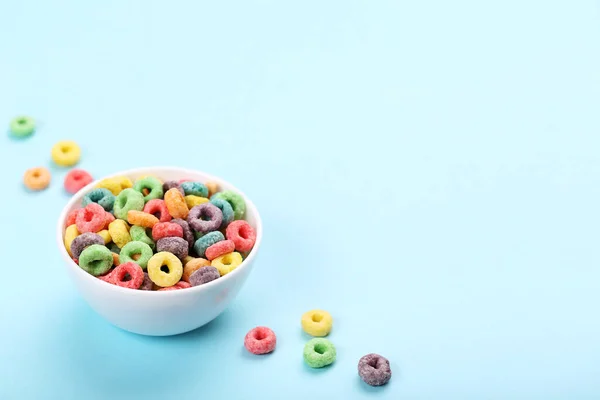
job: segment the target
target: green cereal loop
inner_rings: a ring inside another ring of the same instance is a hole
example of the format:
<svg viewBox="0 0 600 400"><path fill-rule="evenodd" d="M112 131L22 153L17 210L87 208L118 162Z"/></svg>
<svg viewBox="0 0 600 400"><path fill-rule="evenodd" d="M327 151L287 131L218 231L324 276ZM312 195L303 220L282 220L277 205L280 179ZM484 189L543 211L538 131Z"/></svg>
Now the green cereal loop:
<svg viewBox="0 0 600 400"><path fill-rule="evenodd" d="M336 350L333 344L329 340L322 338L314 338L305 345L303 354L305 363L312 368L320 368L329 365L335 361L336 357Z"/></svg>
<svg viewBox="0 0 600 400"><path fill-rule="evenodd" d="M147 202L154 199L162 199L163 195L163 184L157 179L150 176L137 180L132 188L143 195L143 189L149 190L148 194L144 196L144 201Z"/></svg>
<svg viewBox="0 0 600 400"><path fill-rule="evenodd" d="M148 261L153 255L153 252L149 245L140 241L131 241L124 245L120 253L119 258L119 262L122 264L128 262L133 262L137 264L144 270L146 269ZM141 255L137 260L133 259L133 256L137 254Z"/></svg>
<svg viewBox="0 0 600 400"><path fill-rule="evenodd" d="M97 276L102 275L109 271L113 264L113 258L112 253L106 246L95 244L88 247L82 251L79 257L79 266L84 270L92 275Z"/></svg>
<svg viewBox="0 0 600 400"><path fill-rule="evenodd" d="M30 135L34 132L35 128L35 121L30 117L24 116L20 116L13 119L10 124L10 130L13 135L19 137L25 137Z"/></svg>
<svg viewBox="0 0 600 400"><path fill-rule="evenodd" d="M246 211L246 205L244 200L242 196L232 191L228 190L217 193L210 198L212 199L219 198L228 201L231 205L233 209L234 213L234 219L236 220L243 219Z"/></svg>
<svg viewBox="0 0 600 400"><path fill-rule="evenodd" d="M135 225L131 227L129 232L133 241L143 242L149 246L153 251L155 248L155 243L151 236L147 233L146 228L139 226ZM151 232L151 227L147 229Z"/></svg>
<svg viewBox="0 0 600 400"><path fill-rule="evenodd" d="M133 210L142 211L144 206L144 199L143 195L139 192L131 188L128 188L121 191L117 196L114 203L113 210L115 217L126 221L128 211Z"/></svg>

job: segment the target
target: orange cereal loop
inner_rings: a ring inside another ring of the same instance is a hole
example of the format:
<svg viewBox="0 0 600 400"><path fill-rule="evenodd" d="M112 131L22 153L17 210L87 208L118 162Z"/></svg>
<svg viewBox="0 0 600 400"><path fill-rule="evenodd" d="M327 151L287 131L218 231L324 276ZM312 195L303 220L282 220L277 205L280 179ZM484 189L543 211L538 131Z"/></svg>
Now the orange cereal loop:
<svg viewBox="0 0 600 400"><path fill-rule="evenodd" d="M184 265L191 261L195 259L195 257L189 256L189 255L183 258L183 263Z"/></svg>
<svg viewBox="0 0 600 400"><path fill-rule="evenodd" d="M186 263L183 269L182 280L189 283L189 279L192 273L203 267L211 265L211 262L203 258L196 258Z"/></svg>
<svg viewBox="0 0 600 400"><path fill-rule="evenodd" d="M36 167L27 170L24 175L23 178L24 185L31 190L39 191L47 188L50 183L51 177L49 170L43 167Z"/></svg>
<svg viewBox="0 0 600 400"><path fill-rule="evenodd" d="M158 218L151 214L142 211L134 210L129 210L127 214L127 221L132 225L136 225L141 226L145 228L152 228L155 224L159 222Z"/></svg>
<svg viewBox="0 0 600 400"><path fill-rule="evenodd" d="M205 185L208 189L209 191L208 198L209 198L214 194L218 192L218 185L216 182L208 181L210 182L206 182Z"/></svg>
<svg viewBox="0 0 600 400"><path fill-rule="evenodd" d="M186 219L188 215L189 211L184 197L182 193L176 188L172 188L167 191L164 195L164 201L168 211L170 215L174 218Z"/></svg>
<svg viewBox="0 0 600 400"><path fill-rule="evenodd" d="M119 254L113 252L112 254L113 260L113 266L117 266L120 265L119 256Z"/></svg>

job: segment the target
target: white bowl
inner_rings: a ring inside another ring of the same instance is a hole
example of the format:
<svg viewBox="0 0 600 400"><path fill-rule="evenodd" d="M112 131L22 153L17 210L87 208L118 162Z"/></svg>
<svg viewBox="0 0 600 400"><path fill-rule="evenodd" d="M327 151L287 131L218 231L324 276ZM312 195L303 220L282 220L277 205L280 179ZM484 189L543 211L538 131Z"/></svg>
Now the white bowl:
<svg viewBox="0 0 600 400"><path fill-rule="evenodd" d="M134 179L146 175L153 175L165 181L169 180L190 179L202 182L214 181L218 183L220 190L232 190L243 196L246 202L246 221L257 230L257 238L254 247L240 266L225 276L203 285L186 289L160 292L127 289L107 283L85 272L72 260L65 248L63 239L67 214L74 209L80 208L82 199L99 181L91 183L74 195L67 204L60 215L57 226L57 244L64 259L66 268L82 296L97 313L116 326L128 331L145 335L162 336L179 334L193 330L206 324L221 314L237 294L251 271L262 237L262 223L256 207L243 193L227 182L202 172L172 167L150 167L119 172L108 177L125 176Z"/></svg>

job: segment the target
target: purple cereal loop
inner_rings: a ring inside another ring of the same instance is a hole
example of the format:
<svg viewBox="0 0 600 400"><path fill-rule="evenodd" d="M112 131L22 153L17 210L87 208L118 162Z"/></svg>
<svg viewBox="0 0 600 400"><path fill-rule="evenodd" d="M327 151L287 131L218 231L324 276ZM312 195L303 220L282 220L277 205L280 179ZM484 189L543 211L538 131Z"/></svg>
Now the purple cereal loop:
<svg viewBox="0 0 600 400"><path fill-rule="evenodd" d="M181 219L173 219L169 222L175 223L181 226L183 230L183 237L188 243L188 248L191 249L195 242L195 238L191 229L190 228L189 224L185 220Z"/></svg>
<svg viewBox="0 0 600 400"><path fill-rule="evenodd" d="M150 279L148 273L144 273L144 279L140 287L139 286L139 290L142 290L151 291L153 287L153 283Z"/></svg>
<svg viewBox="0 0 600 400"><path fill-rule="evenodd" d="M380 386L386 384L391 378L392 374L389 362L386 358L376 354L372 353L364 356L359 360L358 367L358 374L364 382L372 386Z"/></svg>
<svg viewBox="0 0 600 400"><path fill-rule="evenodd" d="M173 188L177 188L181 193L183 195L185 195L184 191L179 182L175 181L171 180L173 181L167 181L163 183L163 190L165 194L169 189Z"/></svg>
<svg viewBox="0 0 600 400"><path fill-rule="evenodd" d="M157 252L168 252L173 254L180 259L185 258L188 254L189 247L188 243L185 239L178 237L165 237L158 240L156 244Z"/></svg>
<svg viewBox="0 0 600 400"><path fill-rule="evenodd" d="M188 215L187 220L188 223L193 230L197 232L205 233L218 230L222 222L223 215L221 210L211 203L203 203L203 204L195 206L191 209Z"/></svg>
<svg viewBox="0 0 600 400"><path fill-rule="evenodd" d="M102 237L96 233L86 232L78 236L72 241L70 249L72 254L73 258L78 259L82 251L87 247L93 244L104 245L104 241Z"/></svg>
<svg viewBox="0 0 600 400"><path fill-rule="evenodd" d="M189 278L189 283L193 286L198 286L209 282L219 278L220 274L218 270L214 267L210 266L206 266L200 268L192 273Z"/></svg>

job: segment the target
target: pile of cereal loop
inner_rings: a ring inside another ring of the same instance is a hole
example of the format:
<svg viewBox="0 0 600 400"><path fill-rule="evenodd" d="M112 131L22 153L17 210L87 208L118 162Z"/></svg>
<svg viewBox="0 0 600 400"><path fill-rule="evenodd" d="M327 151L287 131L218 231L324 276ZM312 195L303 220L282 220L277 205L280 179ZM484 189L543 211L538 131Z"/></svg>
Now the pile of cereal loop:
<svg viewBox="0 0 600 400"><path fill-rule="evenodd" d="M126 177L109 178L101 181L96 187L84 196L80 208L73 210L67 217L64 238L66 250L81 269L107 283L130 289L152 291L166 291L183 289L208 283L225 275L236 269L252 249L256 240L256 230L244 219L246 206L242 195L229 190L219 191L216 183L183 180L163 182L155 176L146 176L133 181Z"/></svg>
<svg viewBox="0 0 600 400"><path fill-rule="evenodd" d="M327 311L316 309L304 313L301 318L301 325L304 332L314 337L304 345L303 357L306 364L312 368L321 368L331 365L336 359L337 354L336 349L332 342L324 337L330 334L333 324L333 318ZM392 374L389 361L384 357L374 353L370 353L360 358L358 365L358 375L365 383L371 386L382 386L390 381ZM276 335L269 327L260 326L249 330L244 339L244 346L252 354L261 355L273 352L276 346Z"/></svg>

